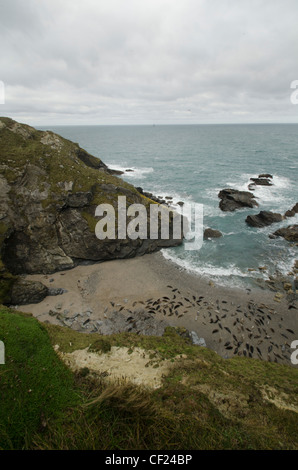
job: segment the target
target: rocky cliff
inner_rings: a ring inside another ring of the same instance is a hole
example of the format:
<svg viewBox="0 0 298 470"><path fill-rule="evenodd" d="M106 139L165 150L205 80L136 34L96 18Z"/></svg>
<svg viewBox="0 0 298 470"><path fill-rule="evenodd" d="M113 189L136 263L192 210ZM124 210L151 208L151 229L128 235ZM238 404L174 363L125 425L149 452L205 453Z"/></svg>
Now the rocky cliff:
<svg viewBox="0 0 298 470"><path fill-rule="evenodd" d="M115 176L100 159L93 156L75 144L49 131L44 132L6 118L0 118L0 242L1 252L0 271L1 275L0 302L9 302L11 290L16 275L27 273L48 273L71 268L83 261L96 261L130 257L155 251L162 247L180 244L182 240L129 240L98 240L95 235L95 226L98 220L95 216L95 208L102 203L108 203L117 208L118 196L126 196L127 206L133 203L143 204L148 211L152 201L138 192L136 188Z"/></svg>

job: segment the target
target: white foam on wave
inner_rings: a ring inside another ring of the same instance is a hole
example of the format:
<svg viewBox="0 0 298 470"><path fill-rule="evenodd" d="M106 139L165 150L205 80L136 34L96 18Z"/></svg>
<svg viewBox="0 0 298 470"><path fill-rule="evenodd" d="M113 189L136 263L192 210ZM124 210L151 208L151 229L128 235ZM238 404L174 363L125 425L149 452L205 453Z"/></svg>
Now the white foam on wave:
<svg viewBox="0 0 298 470"><path fill-rule="evenodd" d="M171 261L177 264L184 269L201 275L205 275L211 277L220 277L218 278L235 276L245 278L249 277L248 273L242 271L233 264L227 267L214 266L210 264L204 264L200 266L194 264L190 261L186 259L183 259L170 253L168 249L164 249L160 251L166 259Z"/></svg>
<svg viewBox="0 0 298 470"><path fill-rule="evenodd" d="M291 189L294 189L294 184L289 178L281 176L273 176L272 183L274 184L271 186L266 186L256 185L254 190L251 191L255 196L260 206L261 205L269 206L275 205L281 208L279 210L286 210L288 209L287 205L290 199L289 196ZM227 182L227 186L241 191L249 191L248 185L253 183L250 178L254 177L258 177L258 175L253 175L245 173L245 174L240 175L237 182Z"/></svg>
<svg viewBox="0 0 298 470"><path fill-rule="evenodd" d="M248 184L252 183L253 182L249 179L253 176L250 174L246 174L246 173L241 175L237 178L235 178L235 181L229 181L226 183L225 188L230 188L235 189L241 191L247 191L248 189Z"/></svg>
<svg viewBox="0 0 298 470"><path fill-rule="evenodd" d="M192 204L195 202L192 197L192 196L185 193L178 193L177 191L173 191L170 189L166 191L163 187L161 190L161 188L157 186L155 188L153 184L153 188L152 185L148 191L149 192L151 192L156 196L166 201L172 209L181 214L183 211L183 206L185 204ZM181 203L182 201L183 205L178 204L179 203ZM147 191L145 188L143 190ZM172 199L167 199L170 197Z"/></svg>
<svg viewBox="0 0 298 470"><path fill-rule="evenodd" d="M279 271L283 276L287 276L289 273L293 271L293 266L294 262L293 261L295 258L291 256L290 256L286 259L277 261L276 264L276 271Z"/></svg>
<svg viewBox="0 0 298 470"><path fill-rule="evenodd" d="M147 175L154 172L154 168L150 167L140 168L132 167L130 167L128 168L134 171L126 171L129 169L126 169L124 173L125 177L127 177L135 179L144 179L148 176Z"/></svg>
<svg viewBox="0 0 298 470"><path fill-rule="evenodd" d="M125 166L123 165L110 163L108 166L109 168L114 170L121 171L125 174L121 175L126 178L128 177L133 179L142 179L146 178L147 175L154 172L154 168L150 167L142 167L144 168L139 167L129 166ZM128 171L128 170L132 170L133 171Z"/></svg>

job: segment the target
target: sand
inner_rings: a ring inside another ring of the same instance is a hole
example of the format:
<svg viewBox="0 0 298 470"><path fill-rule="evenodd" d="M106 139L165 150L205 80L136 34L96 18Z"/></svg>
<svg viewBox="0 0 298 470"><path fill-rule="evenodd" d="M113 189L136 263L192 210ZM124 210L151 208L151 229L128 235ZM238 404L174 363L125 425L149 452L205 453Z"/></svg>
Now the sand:
<svg viewBox="0 0 298 470"><path fill-rule="evenodd" d="M57 309L69 311L69 315L87 311L91 320L103 320L117 310L125 315L140 309L150 313L158 320L164 320L171 326L179 326L195 332L200 338L204 338L208 347L226 359L238 355L278 362L291 365L290 356L292 352L291 343L298 338L297 323L297 310L290 307L285 297L279 302L274 301L275 293L257 288L252 290L217 286L200 276L190 273L163 257L162 252L124 260L116 260L88 265L81 265L71 270L48 275L35 275L25 276L30 280L39 280L49 287L64 288L67 292L58 296L48 296L41 303L17 307L21 311L30 312L41 321L46 321L59 324L57 317L49 315L49 311Z"/></svg>
<svg viewBox="0 0 298 470"><path fill-rule="evenodd" d="M137 347L132 351L125 347L116 347L114 345L108 353L92 353L87 349L77 350L71 353L61 353L58 348L58 353L63 361L75 372L87 367L91 373L98 375L107 382L121 381L123 383L127 381L139 385L155 389L162 386L162 379L170 370L173 366L173 362L169 360L159 360L155 362L151 360L150 351L145 351ZM156 363L159 367L154 367Z"/></svg>

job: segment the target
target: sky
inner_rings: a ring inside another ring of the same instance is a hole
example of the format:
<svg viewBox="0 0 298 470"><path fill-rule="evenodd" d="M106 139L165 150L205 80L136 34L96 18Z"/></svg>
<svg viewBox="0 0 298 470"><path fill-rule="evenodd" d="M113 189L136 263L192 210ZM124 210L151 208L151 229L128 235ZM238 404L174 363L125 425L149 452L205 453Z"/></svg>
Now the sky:
<svg viewBox="0 0 298 470"><path fill-rule="evenodd" d="M33 125L97 125L245 123L298 123L298 104L291 103L291 83L298 79L298 0L54 0L0 0L0 114Z"/></svg>

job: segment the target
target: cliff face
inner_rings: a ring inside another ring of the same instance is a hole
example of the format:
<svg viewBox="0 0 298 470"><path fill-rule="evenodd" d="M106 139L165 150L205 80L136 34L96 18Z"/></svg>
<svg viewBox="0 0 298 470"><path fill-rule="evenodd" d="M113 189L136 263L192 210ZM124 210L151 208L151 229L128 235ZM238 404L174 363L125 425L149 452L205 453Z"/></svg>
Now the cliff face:
<svg viewBox="0 0 298 470"><path fill-rule="evenodd" d="M148 214L149 206L153 202L138 192L134 187L115 176L101 160L92 156L75 144L51 132L39 131L29 126L18 123L8 118L0 118L0 228L2 291L8 293L13 282L12 275L27 273L49 273L70 268L84 260L96 261L130 257L155 251L162 247L180 244L182 240L98 240L95 235L95 226L98 220L94 217L96 207L102 203L108 203L117 208L118 196L126 196L127 205L134 203L145 205Z"/></svg>

